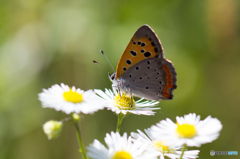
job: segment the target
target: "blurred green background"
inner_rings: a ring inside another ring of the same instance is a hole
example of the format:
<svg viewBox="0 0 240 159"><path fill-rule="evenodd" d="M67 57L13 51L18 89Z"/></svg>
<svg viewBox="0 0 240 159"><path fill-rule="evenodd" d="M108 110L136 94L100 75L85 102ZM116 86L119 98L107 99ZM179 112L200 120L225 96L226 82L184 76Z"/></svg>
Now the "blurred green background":
<svg viewBox="0 0 240 159"><path fill-rule="evenodd" d="M60 137L56 140L48 141L42 130L42 124L51 119L60 120L67 115L51 109L42 109L37 95L41 92L43 88L48 88L54 84L66 83L70 86L74 85L85 90L111 88L111 84L107 76L108 70L93 64L92 60L108 65L99 50L103 49L115 68L121 55L135 31L144 24L148 24L154 29L161 41L164 48L165 57L173 62L177 71L178 87L174 92L174 99L170 101L161 101L159 105L161 109L153 116L142 116L130 115L123 121L122 130L129 133L138 129L142 130L168 117L175 121L175 117L190 113L198 113L202 120L209 115L217 118L222 122L223 126L220 136L217 140L209 144L201 145L199 158L239 158L239 156L210 156L210 151L240 151L240 83L240 0L154 0L150 1L138 0L118 0L114 1L108 0L24 0L0 0L0 159L63 159L67 158L72 159L82 158L79 152L74 129L71 124L66 123ZM117 117L111 111L103 110L91 115L82 115L81 127L85 145L89 145L96 138L103 142L106 132L115 131Z"/></svg>

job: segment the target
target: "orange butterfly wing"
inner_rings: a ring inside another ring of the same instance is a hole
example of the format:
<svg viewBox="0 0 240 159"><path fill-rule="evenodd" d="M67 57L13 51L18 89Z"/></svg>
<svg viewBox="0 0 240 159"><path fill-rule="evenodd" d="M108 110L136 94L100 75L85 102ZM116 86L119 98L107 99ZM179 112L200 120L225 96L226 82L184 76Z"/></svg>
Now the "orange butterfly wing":
<svg viewBox="0 0 240 159"><path fill-rule="evenodd" d="M152 29L147 25L143 25L143 26L139 28L133 36L125 50L121 57L117 66L116 73L116 79L118 79L131 67L141 61L145 59L156 57L163 58L163 49L162 47L159 39Z"/></svg>

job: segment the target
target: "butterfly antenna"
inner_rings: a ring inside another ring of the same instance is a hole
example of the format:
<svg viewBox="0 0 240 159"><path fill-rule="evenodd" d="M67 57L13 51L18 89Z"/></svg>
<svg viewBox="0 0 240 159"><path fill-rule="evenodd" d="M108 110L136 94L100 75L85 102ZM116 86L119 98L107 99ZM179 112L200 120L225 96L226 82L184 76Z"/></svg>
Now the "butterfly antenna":
<svg viewBox="0 0 240 159"><path fill-rule="evenodd" d="M93 63L99 64L100 65L106 68L111 71L113 70L111 68L104 65L94 60L93 59Z"/></svg>
<svg viewBox="0 0 240 159"><path fill-rule="evenodd" d="M114 69L112 65L104 53L103 50L100 50L100 51L106 59L111 67L113 72L114 72Z"/></svg>

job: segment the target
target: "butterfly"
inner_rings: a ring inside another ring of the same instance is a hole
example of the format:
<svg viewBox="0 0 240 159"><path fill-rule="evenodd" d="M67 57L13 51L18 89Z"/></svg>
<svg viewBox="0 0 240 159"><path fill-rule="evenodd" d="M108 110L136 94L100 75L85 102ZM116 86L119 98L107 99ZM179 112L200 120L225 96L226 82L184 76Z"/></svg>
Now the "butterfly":
<svg viewBox="0 0 240 159"><path fill-rule="evenodd" d="M130 94L131 98L133 96L142 97L150 100L171 99L173 98L173 90L177 88L176 81L176 72L174 67L172 63L168 60L164 58L163 49L160 40L150 26L146 25L142 25L136 32L131 39L128 45L122 55L118 63L117 68L115 73L109 74L109 79L113 82L112 87L116 89L121 93Z"/></svg>

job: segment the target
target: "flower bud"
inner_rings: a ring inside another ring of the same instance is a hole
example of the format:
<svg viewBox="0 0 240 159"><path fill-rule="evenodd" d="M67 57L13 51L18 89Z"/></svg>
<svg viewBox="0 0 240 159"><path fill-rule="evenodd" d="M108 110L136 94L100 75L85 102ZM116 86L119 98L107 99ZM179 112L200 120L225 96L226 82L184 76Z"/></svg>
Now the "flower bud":
<svg viewBox="0 0 240 159"><path fill-rule="evenodd" d="M43 130L44 132L47 136L49 140L50 140L54 138L58 137L61 131L63 124L61 121L57 121L51 120L47 122L43 125Z"/></svg>
<svg viewBox="0 0 240 159"><path fill-rule="evenodd" d="M80 119L80 115L76 113L73 113L72 116L75 121L79 121Z"/></svg>

